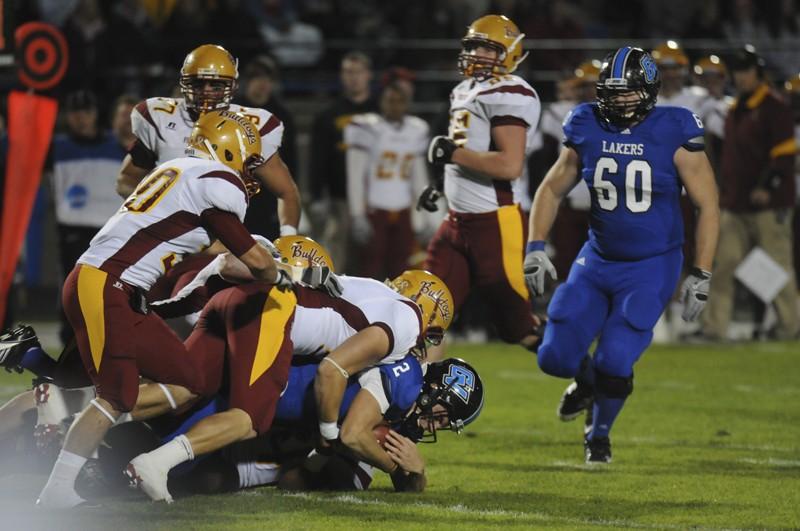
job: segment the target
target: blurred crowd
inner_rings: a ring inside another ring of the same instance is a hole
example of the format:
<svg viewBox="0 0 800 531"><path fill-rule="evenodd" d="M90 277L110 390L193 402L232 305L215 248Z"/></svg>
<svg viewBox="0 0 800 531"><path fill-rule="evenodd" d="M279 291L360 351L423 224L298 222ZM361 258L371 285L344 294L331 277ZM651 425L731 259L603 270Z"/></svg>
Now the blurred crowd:
<svg viewBox="0 0 800 531"><path fill-rule="evenodd" d="M735 172L743 167L733 156L759 134L758 126L740 127L745 112L756 110L767 92L781 99L800 139L800 11L796 0L757 3L747 0L647 2L603 0L437 0L388 3L371 0L115 0L40 0L18 3L16 20L46 20L63 29L73 59L57 96L61 101L61 116L47 165L49 178L40 196L28 236L25 283L40 284L41 253L49 220L54 218L62 271L68 272L94 233L122 201L113 191L117 170L132 140L130 111L142 97L179 96L178 71L186 53L202 42L220 43L239 58L240 86L234 102L269 110L285 124L281 155L303 191L306 224L303 228L328 246L339 271L383 278L419 262L426 244L444 213L420 215L413 209L417 194L434 172L422 162L428 137L447 133L446 93L419 91L424 72L439 69L455 72L455 56L466 25L484 12L504 12L532 39L550 39L675 37L652 49L663 79L659 104L688 106L706 124L708 152L723 193L723 233L718 260L727 260L715 274L715 292L701 330L679 328L679 318L672 319L668 336L715 340L727 337L730 319L766 323L747 330L786 339L797 335L797 282L800 278L800 217L797 213L800 167L778 167L770 150L755 156L762 164L748 169L750 180ZM529 154L523 195L516 199L528 210L535 189L558 154L563 118L576 103L593 100L602 54L569 48L558 53L534 49L520 74L529 78L545 100L535 151ZM581 184L568 196L553 232L551 252L562 280L586 237L590 191ZM774 301L777 312L765 312L766 305L734 282L734 269L752 247L763 247L791 277ZM415 124L398 146L381 150L378 162L366 169L350 153L357 147L358 130L348 129L355 117L368 114L380 123ZM265 213L250 220L251 231L275 238L278 229L275 199L262 193L257 208ZM74 174L91 172L108 192L86 209L86 190L74 185ZM681 49L681 39L717 39L726 49ZM750 56L728 52L749 40L771 44ZM542 70L557 72L557 81L540 87L534 78ZM376 183L396 182L397 187L376 198ZM424 48L422 39L448 39L449 46ZM692 211L686 202L687 240L691 243ZM339 40L367 52L347 52L336 46ZM419 104L435 96L438 112ZM741 73L753 69L755 78L745 78ZM336 72L329 78L316 72Z"/></svg>

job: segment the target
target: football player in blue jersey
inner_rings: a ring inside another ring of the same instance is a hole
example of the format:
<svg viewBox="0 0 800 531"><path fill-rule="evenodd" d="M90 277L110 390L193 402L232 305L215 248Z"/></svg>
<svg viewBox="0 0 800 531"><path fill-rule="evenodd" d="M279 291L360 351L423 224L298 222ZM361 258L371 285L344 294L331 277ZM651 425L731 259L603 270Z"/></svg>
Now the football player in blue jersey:
<svg viewBox="0 0 800 531"><path fill-rule="evenodd" d="M684 308L682 317L687 321L695 320L707 301L719 225L718 195L713 172L704 151L703 122L685 107L655 106L660 83L659 72L651 56L640 49L626 46L606 56L597 84L597 102L578 105L564 121L564 147L536 193L530 217L530 229L524 264L526 282L533 295L543 294L546 275L556 280L556 270L543 249L561 200L581 178L591 190L590 236L572 266L566 281L557 288L549 305L549 320L538 355L539 366L547 374L576 380L566 390L558 411L562 420L570 420L592 406L592 421L584 436L586 462L611 462L609 433L614 421L633 389L633 366L652 340L654 326L674 292L681 274L683 231L679 199L684 188L698 210L695 263L682 285L680 295ZM587 351L594 340L598 341L592 358Z"/></svg>

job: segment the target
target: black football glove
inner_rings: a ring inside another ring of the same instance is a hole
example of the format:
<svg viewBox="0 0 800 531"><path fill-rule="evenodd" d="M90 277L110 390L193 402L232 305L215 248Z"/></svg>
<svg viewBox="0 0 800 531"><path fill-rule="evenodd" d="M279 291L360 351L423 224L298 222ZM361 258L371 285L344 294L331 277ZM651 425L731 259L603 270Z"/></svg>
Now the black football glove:
<svg viewBox="0 0 800 531"><path fill-rule="evenodd" d="M440 135L433 138L430 143L428 150L428 160L431 164L438 165L442 165L450 163L454 152L458 147L453 140L445 136Z"/></svg>
<svg viewBox="0 0 800 531"><path fill-rule="evenodd" d="M286 271L282 269L278 268L277 271L277 277L273 283L279 291L285 292L291 290L293 286L293 283L290 274Z"/></svg>
<svg viewBox="0 0 800 531"><path fill-rule="evenodd" d="M434 186L432 185L425 188L418 199L416 207L416 210L419 211L423 209L429 212L434 212L438 211L437 201L443 196L442 192Z"/></svg>
<svg viewBox="0 0 800 531"><path fill-rule="evenodd" d="M308 286L315 289L319 289L336 298L341 297L343 292L343 288L339 280L330 268L323 266L314 266L303 269L301 281Z"/></svg>

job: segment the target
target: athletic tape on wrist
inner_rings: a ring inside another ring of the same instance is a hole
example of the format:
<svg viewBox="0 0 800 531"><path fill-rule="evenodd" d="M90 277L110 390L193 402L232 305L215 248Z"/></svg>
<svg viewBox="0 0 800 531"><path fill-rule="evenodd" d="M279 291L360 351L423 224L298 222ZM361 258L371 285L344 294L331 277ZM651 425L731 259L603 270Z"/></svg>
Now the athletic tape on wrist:
<svg viewBox="0 0 800 531"><path fill-rule="evenodd" d="M339 428L336 422L320 422L319 425L320 435L326 440L334 440L338 439L339 435Z"/></svg>

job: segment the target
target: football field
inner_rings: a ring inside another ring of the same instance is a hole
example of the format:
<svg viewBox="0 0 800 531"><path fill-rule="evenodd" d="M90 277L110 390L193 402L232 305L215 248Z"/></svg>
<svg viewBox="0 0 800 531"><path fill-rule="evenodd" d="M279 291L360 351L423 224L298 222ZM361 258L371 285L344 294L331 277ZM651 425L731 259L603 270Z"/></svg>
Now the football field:
<svg viewBox="0 0 800 531"><path fill-rule="evenodd" d="M464 358L478 369L486 387L486 404L482 416L461 435L442 433L438 443L421 449L427 461L428 490L420 495L392 493L387 476L380 474L368 492L288 494L267 487L224 496L202 496L179 500L171 506L135 499L107 502L98 508L48 514L36 509L33 502L45 478L28 474L0 477L0 529L469 529L497 527L573 529L600 528L688 529L800 528L800 343L751 343L719 346L651 347L637 367L635 390L612 432L613 464L606 466L583 465L582 420L562 424L554 413L565 382L542 374L533 356L518 348L498 344L453 346L450 353ZM23 388L30 378L3 374L0 385L4 400Z"/></svg>

